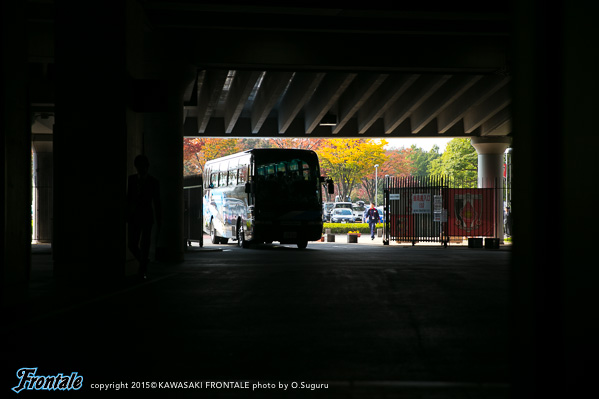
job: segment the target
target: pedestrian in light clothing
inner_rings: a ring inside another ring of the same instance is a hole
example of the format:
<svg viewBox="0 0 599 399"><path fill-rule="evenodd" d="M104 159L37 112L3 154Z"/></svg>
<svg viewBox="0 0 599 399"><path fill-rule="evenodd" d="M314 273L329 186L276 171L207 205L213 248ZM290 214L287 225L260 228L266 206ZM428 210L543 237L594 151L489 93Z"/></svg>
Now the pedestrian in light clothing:
<svg viewBox="0 0 599 399"><path fill-rule="evenodd" d="M374 240L375 235L376 225L380 220L380 216L378 212L373 203L371 203L369 209L365 212L364 216L364 220L368 222L370 229L371 235L371 239Z"/></svg>

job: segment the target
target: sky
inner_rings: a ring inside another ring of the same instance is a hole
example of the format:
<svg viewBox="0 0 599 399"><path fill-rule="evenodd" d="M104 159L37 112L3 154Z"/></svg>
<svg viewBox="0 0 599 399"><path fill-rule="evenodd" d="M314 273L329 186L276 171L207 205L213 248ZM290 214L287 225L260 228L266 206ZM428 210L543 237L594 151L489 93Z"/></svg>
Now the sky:
<svg viewBox="0 0 599 399"><path fill-rule="evenodd" d="M447 143L454 138L395 138L391 139L387 138L386 139L389 143L387 148L399 148L403 147L408 148L414 144L425 151L430 151L435 144L439 147L439 151L441 154L445 150Z"/></svg>

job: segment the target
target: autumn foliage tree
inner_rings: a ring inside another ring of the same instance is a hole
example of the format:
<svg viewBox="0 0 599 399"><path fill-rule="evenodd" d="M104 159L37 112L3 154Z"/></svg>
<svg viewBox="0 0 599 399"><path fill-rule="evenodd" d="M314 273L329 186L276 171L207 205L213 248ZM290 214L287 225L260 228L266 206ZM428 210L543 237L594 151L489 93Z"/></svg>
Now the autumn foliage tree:
<svg viewBox="0 0 599 399"><path fill-rule="evenodd" d="M192 139L185 138L184 141L184 175L199 174L203 173L203 165L208 161L220 157L232 154L238 151L237 143L238 139L201 138Z"/></svg>
<svg viewBox="0 0 599 399"><path fill-rule="evenodd" d="M270 141L271 145L276 148L284 148L305 149L317 151L322 145L325 140L323 139L301 138L271 138Z"/></svg>
<svg viewBox="0 0 599 399"><path fill-rule="evenodd" d="M375 191L379 191L376 194L380 200L383 186L382 182L385 175L397 177L410 175L415 171L415 167L410 159L408 159L408 151L404 149L385 150L386 160L384 163L379 164L378 173L376 172L374 166L370 172L363 175L361 181L365 195L369 202L375 203ZM377 185L375 178L378 177L378 183Z"/></svg>
<svg viewBox="0 0 599 399"><path fill-rule="evenodd" d="M184 175L188 175L201 174L203 168L203 164L200 157L201 152L204 146L204 139L198 138L184 138L183 145L184 173Z"/></svg>
<svg viewBox="0 0 599 399"><path fill-rule="evenodd" d="M416 165L413 159L414 149L384 149L387 144L386 140L358 139L288 138L252 139L190 138L184 138L184 175L195 174L201 174L206 161L234 153L255 148L291 148L308 149L316 151L319 157L321 165L321 174L333 178L337 187L336 193L343 198L354 196L356 200L360 199L375 202L375 164L379 165L378 172L379 184L378 182L379 200L382 189L382 181L385 175L398 176L403 176L415 173Z"/></svg>
<svg viewBox="0 0 599 399"><path fill-rule="evenodd" d="M184 175L198 174L202 173L205 162L212 159L255 148L292 148L313 150L317 151L325 140L323 139L297 138L246 139L195 138L184 138Z"/></svg>
<svg viewBox="0 0 599 399"><path fill-rule="evenodd" d="M353 191L361 181L362 177L373 169L375 164L382 164L388 159L383 147L388 143L384 140L360 139L332 139L323 141L322 147L318 151L323 171L325 173L335 181L338 195L342 198L351 197Z"/></svg>

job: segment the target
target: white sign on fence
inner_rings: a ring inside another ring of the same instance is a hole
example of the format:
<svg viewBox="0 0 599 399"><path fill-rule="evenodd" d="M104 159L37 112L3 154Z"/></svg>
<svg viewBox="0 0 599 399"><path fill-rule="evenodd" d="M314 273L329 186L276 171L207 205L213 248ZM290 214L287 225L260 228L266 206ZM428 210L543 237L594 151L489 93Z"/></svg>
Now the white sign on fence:
<svg viewBox="0 0 599 399"><path fill-rule="evenodd" d="M434 211L434 217L433 221L436 222L447 222L447 209L443 209L439 212Z"/></svg>
<svg viewBox="0 0 599 399"><path fill-rule="evenodd" d="M442 213L443 209L443 200L442 195L434 195L433 200L433 221L435 222L439 222L443 221Z"/></svg>
<svg viewBox="0 0 599 399"><path fill-rule="evenodd" d="M419 194L412 194L412 214L431 214L431 194L421 193Z"/></svg>
<svg viewBox="0 0 599 399"><path fill-rule="evenodd" d="M400 194L389 194L389 200L400 200Z"/></svg>
<svg viewBox="0 0 599 399"><path fill-rule="evenodd" d="M443 200L442 195L434 195L434 212L441 212L443 203Z"/></svg>

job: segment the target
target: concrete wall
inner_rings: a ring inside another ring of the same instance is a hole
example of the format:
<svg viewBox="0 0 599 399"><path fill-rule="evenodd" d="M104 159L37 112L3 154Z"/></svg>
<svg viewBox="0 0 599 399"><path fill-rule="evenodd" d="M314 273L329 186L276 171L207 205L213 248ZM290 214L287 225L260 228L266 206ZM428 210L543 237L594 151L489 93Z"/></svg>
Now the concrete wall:
<svg viewBox="0 0 599 399"><path fill-rule="evenodd" d="M31 149L30 116L28 110L27 85L27 41L24 4L3 2L0 8L0 18L2 61L0 69L0 152L3 162L2 174L0 178L2 209L0 224L3 228L0 249L2 303L19 301L27 289L31 263L30 257L31 229Z"/></svg>
<svg viewBox="0 0 599 399"><path fill-rule="evenodd" d="M515 2L514 23L515 30L512 62L514 70L513 113L514 118L513 165L513 207L514 239L512 263L513 371L517 397L580 397L594 380L593 368L598 354L596 306L599 300L596 284L599 279L596 257L596 226L594 212L595 199L592 188L599 134L595 119L599 105L597 94L599 79L596 70L599 65L595 48L599 38L594 14L582 0L547 4L536 1Z"/></svg>

